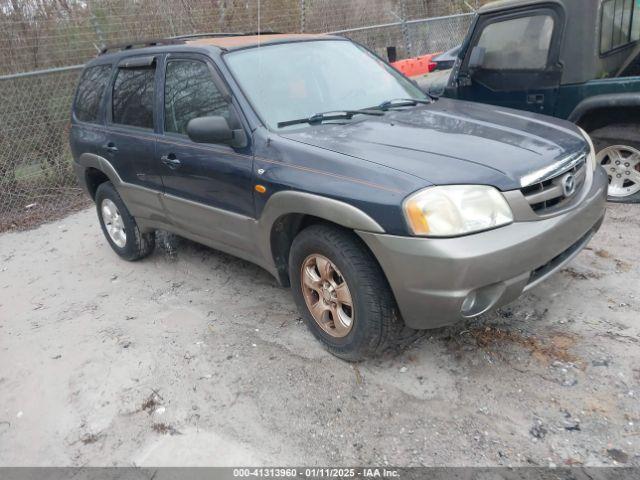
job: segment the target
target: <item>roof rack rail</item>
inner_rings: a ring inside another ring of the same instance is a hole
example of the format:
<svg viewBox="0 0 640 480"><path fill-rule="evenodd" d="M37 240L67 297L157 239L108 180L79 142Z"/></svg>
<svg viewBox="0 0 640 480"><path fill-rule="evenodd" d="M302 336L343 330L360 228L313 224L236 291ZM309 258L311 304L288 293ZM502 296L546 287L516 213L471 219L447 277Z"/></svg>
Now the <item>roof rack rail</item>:
<svg viewBox="0 0 640 480"><path fill-rule="evenodd" d="M185 42L179 39L165 38L160 39L148 39L138 40L130 42L125 43L108 45L100 50L100 55L115 51L122 50L128 50L137 48L152 47L152 46L180 44Z"/></svg>
<svg viewBox="0 0 640 480"><path fill-rule="evenodd" d="M187 34L174 36L168 38L173 39L187 39L205 37L229 37L249 35L251 34L240 32L210 32L206 33Z"/></svg>
<svg viewBox="0 0 640 480"><path fill-rule="evenodd" d="M186 40L197 38L220 37L248 36L266 34L278 34L281 32L267 31L260 31L258 32L219 32L201 33L180 35L166 38L150 39L146 39L123 43L118 44L108 45L101 49L99 55L102 55L110 52L165 45L169 45L184 44Z"/></svg>
<svg viewBox="0 0 640 480"><path fill-rule="evenodd" d="M270 30L263 30L265 31L243 32L211 32L188 34L180 35L169 37L169 39L184 40L192 38L211 37L225 37L244 36L267 35L280 34L282 33Z"/></svg>

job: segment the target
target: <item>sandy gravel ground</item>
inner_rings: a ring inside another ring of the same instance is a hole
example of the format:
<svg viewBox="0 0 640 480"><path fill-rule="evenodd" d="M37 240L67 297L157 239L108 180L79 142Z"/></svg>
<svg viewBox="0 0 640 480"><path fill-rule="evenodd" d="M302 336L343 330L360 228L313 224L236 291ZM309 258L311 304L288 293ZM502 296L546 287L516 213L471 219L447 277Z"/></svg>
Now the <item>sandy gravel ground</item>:
<svg viewBox="0 0 640 480"><path fill-rule="evenodd" d="M605 225L589 247L568 268L509 307L475 321L432 332L405 353L353 366L331 356L313 339L299 319L289 291L278 287L273 279L258 267L183 240L174 249L160 249L144 262L121 262L104 241L92 209L31 231L0 234L0 465L345 465L591 465L640 464L640 206L611 206Z"/></svg>

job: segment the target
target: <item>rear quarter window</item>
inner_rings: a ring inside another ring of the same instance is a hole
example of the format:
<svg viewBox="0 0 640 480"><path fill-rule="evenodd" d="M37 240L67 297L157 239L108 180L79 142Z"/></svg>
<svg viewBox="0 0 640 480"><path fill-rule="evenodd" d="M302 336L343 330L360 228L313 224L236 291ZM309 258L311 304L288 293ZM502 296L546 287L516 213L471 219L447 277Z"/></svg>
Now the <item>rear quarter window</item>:
<svg viewBox="0 0 640 480"><path fill-rule="evenodd" d="M75 115L78 120L86 122L97 122L99 115L100 105L110 77L111 65L101 65L87 68L83 73L78 87L74 109Z"/></svg>

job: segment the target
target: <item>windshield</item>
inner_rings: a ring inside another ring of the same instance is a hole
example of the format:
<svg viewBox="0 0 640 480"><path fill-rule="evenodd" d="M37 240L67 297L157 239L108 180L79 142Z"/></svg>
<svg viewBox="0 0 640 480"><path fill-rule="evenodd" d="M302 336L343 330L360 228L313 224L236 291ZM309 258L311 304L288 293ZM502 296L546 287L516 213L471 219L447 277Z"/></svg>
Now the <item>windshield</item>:
<svg viewBox="0 0 640 480"><path fill-rule="evenodd" d="M265 46L242 50L225 55L225 61L258 114L270 129L278 130L278 123L312 116L317 113L334 111L357 110L373 107L389 100L400 98L427 100L427 96L394 69L354 43L340 40L321 40Z"/></svg>

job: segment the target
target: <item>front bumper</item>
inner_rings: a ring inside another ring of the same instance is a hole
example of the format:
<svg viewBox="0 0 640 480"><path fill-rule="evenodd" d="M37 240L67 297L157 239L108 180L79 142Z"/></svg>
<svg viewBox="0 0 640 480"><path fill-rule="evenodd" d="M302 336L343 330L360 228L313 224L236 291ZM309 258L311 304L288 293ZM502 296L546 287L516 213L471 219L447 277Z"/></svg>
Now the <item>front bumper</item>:
<svg viewBox="0 0 640 480"><path fill-rule="evenodd" d="M436 328L457 323L460 319L476 317L489 310L509 303L560 269L581 251L600 227L604 217L608 180L605 172L598 166L589 190L580 204L566 213L550 218L535 221L519 222L487 232L451 239L437 239L394 236L364 232L358 232L377 258L392 288L401 313L407 326L418 329Z"/></svg>

